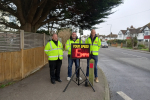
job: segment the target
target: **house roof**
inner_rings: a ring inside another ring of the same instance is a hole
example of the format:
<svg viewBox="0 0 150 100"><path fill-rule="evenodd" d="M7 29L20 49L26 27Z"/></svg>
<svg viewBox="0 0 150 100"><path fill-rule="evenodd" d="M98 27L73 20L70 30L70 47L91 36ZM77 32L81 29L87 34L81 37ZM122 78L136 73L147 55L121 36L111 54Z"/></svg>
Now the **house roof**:
<svg viewBox="0 0 150 100"><path fill-rule="evenodd" d="M121 30L122 33L125 34L127 30Z"/></svg>
<svg viewBox="0 0 150 100"><path fill-rule="evenodd" d="M112 31L111 34L110 34L105 37L108 37L117 38L118 35L116 34L112 34Z"/></svg>
<svg viewBox="0 0 150 100"><path fill-rule="evenodd" d="M146 24L144 27L143 25L143 29L139 32L142 32L147 26L150 30L150 23Z"/></svg>

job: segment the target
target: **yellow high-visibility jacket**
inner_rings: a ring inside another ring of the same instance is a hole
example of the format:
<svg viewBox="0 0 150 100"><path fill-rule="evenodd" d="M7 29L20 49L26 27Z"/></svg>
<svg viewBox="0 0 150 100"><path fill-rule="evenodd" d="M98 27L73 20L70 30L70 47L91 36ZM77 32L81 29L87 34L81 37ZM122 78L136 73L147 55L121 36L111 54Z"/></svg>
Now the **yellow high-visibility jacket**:
<svg viewBox="0 0 150 100"><path fill-rule="evenodd" d="M69 39L68 39L66 43L66 48L64 48L68 51L68 55L71 55L71 44L73 43L78 43L79 45L79 39L75 39L77 40L74 42L73 40ZM82 45L82 41L81 39L81 43Z"/></svg>
<svg viewBox="0 0 150 100"><path fill-rule="evenodd" d="M94 39L93 44L91 38L92 37L89 37L86 39L85 44L90 44L90 53L94 55L98 55L98 52L100 48L101 44L101 40L96 36L95 41Z"/></svg>
<svg viewBox="0 0 150 100"><path fill-rule="evenodd" d="M58 57L61 61L63 58L63 46L61 42L59 40L58 43L57 47L56 45L52 40L46 44L45 49L45 53L47 54L48 58L48 60L58 60Z"/></svg>

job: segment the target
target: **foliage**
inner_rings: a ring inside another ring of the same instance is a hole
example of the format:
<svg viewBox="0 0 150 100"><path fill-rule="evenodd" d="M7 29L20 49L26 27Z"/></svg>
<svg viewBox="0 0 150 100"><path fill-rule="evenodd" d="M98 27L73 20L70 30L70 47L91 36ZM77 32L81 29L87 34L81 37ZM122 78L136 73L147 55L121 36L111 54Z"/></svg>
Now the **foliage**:
<svg viewBox="0 0 150 100"><path fill-rule="evenodd" d="M109 40L107 41L108 45L110 42L111 44L114 43L112 44L116 43L121 44L122 43L126 43L126 40L123 40L116 39L112 40Z"/></svg>
<svg viewBox="0 0 150 100"><path fill-rule="evenodd" d="M49 28L55 28L68 27L68 25L72 25L76 27L78 27L82 29L90 29L95 25L104 22L103 18L107 18L108 15L112 14L111 9L117 6L122 3L122 0L74 0L0 0L0 10L4 12L2 16L13 16L15 20L10 22L1 18L0 19L0 24L3 24L9 27L16 29L20 29L31 32L36 32L39 28L48 23L49 24L51 24Z"/></svg>
<svg viewBox="0 0 150 100"><path fill-rule="evenodd" d="M44 33L48 35L50 35L49 32L43 29L39 30L37 30L36 33Z"/></svg>
<svg viewBox="0 0 150 100"><path fill-rule="evenodd" d="M138 48L141 49L146 49L145 45L142 44L138 44Z"/></svg>
<svg viewBox="0 0 150 100"><path fill-rule="evenodd" d="M132 40L131 39L127 39L127 47L132 47Z"/></svg>
<svg viewBox="0 0 150 100"><path fill-rule="evenodd" d="M14 83L15 82L11 82L4 84L0 85L0 88L3 88L10 85Z"/></svg>

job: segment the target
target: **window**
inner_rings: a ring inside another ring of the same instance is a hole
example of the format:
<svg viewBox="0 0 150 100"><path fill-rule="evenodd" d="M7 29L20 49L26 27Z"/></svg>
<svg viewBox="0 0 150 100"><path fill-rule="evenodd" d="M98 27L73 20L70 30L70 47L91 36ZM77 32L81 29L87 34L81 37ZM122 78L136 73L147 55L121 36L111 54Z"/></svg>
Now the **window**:
<svg viewBox="0 0 150 100"><path fill-rule="evenodd" d="M144 33L145 35L149 35L149 30L145 30Z"/></svg>
<svg viewBox="0 0 150 100"><path fill-rule="evenodd" d="M122 36L120 33L119 37L121 38Z"/></svg>

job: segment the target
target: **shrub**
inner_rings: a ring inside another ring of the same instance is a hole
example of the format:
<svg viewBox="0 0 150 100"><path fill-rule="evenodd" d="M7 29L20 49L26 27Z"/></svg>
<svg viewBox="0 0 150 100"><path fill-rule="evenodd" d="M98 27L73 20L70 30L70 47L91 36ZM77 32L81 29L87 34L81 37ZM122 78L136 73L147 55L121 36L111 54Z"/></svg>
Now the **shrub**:
<svg viewBox="0 0 150 100"><path fill-rule="evenodd" d="M132 43L131 39L127 39L127 47L132 47Z"/></svg>
<svg viewBox="0 0 150 100"><path fill-rule="evenodd" d="M146 49L145 45L141 44L139 44L138 47L140 49Z"/></svg>

